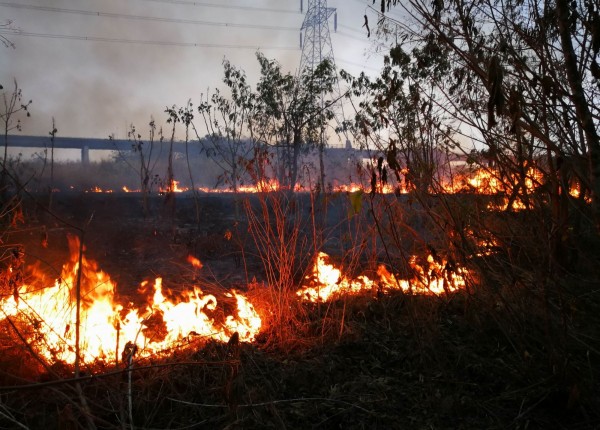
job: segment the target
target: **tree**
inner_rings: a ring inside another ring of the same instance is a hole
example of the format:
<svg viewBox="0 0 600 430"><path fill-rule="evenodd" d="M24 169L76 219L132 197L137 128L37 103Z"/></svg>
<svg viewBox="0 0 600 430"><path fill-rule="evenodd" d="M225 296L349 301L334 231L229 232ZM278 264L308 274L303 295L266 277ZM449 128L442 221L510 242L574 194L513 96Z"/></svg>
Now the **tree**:
<svg viewBox="0 0 600 430"><path fill-rule="evenodd" d="M31 116L28 109L32 102L30 99L27 103L22 103L22 93L15 78L13 92L2 92L2 111L0 111L0 120L2 124L4 143L4 156L2 162L2 172L0 182L0 189L4 192L7 184L8 138L9 133L15 130L21 131L21 123L20 114L25 113L27 117Z"/></svg>
<svg viewBox="0 0 600 430"><path fill-rule="evenodd" d="M544 179L549 185L549 195L558 218L561 195L568 194L569 184L559 177L569 177L581 184L582 194L591 194L596 222L600 223L600 142L598 138L600 79L600 18L598 7L591 2L574 2L571 6L562 0L555 3L513 0L498 5L484 0L469 2L462 0L452 2L434 1L431 5L421 0L412 0L406 5L397 3L412 20L411 24L394 21L382 15L380 35L391 35L404 43L396 44L393 49L399 51L409 48L407 55L414 59L427 50L438 51L437 59L430 57L435 62L443 61L448 64L447 73L436 85L436 94L441 94L451 106L448 111L451 116L476 131L491 161L522 176L533 158L545 158Z"/></svg>
<svg viewBox="0 0 600 430"><path fill-rule="evenodd" d="M336 76L333 64L327 60L318 65L313 72L306 70L297 77L290 74L283 74L280 64L258 53L257 58L261 68L261 77L257 86L256 104L253 118L251 123L254 139L269 146L277 146L282 150L284 162L281 166L279 180L288 190L294 190L298 179L298 164L301 151L320 143L321 131L334 116L332 110L335 100L326 100L322 104L322 98L332 94Z"/></svg>
<svg viewBox="0 0 600 430"><path fill-rule="evenodd" d="M260 77L254 91L248 83L245 72L224 61L224 82L229 91L229 98L217 90L199 104L198 111L203 118L206 131L204 138L196 124L190 123L205 151L215 156L215 160L224 171L235 191L246 167L257 170L256 163L265 161L264 154L275 149L280 157L276 168L279 181L284 188L294 190L298 180L300 154L319 143L321 131L333 117L332 107L335 100L322 101L322 94L331 96L336 78L334 67L330 62L324 61L313 71L305 71L298 77L282 71L279 62L267 59L262 53L256 53L260 68Z"/></svg>
<svg viewBox="0 0 600 430"><path fill-rule="evenodd" d="M550 217L539 219L549 239L551 272L572 266L568 243L582 228L581 223L588 215L596 224L596 235L600 230L600 144L598 134L600 119L600 12L594 2L542 2L515 0L500 3L481 0L432 1L412 0L408 2L382 2L377 36L390 44L389 60L392 64L392 72L403 78L419 76L419 96L423 105L431 105L443 114L441 121L430 124L456 149L470 154L470 159L482 166L494 166L494 173L507 191L510 203L520 201L526 206L550 211ZM406 17L401 22L385 14L392 7L401 8ZM532 181L530 170L533 166L537 169L535 197L527 183ZM387 105L374 106L375 113L385 117ZM591 213L585 203L587 198L592 200ZM410 84L404 83L403 89L410 91Z"/></svg>
<svg viewBox="0 0 600 430"><path fill-rule="evenodd" d="M155 146L156 126L155 121L152 117L149 123L149 130L148 141L144 142L141 135L136 130L135 126L131 124L127 133L128 138L131 142L133 152L139 154L139 167L132 166L126 158L123 158L127 164L139 173L140 184L140 188L142 195L142 209L144 216L150 215L149 200L149 196L152 185L158 180L152 175L157 161L153 159ZM159 132L160 141L162 142L162 128Z"/></svg>
<svg viewBox="0 0 600 430"><path fill-rule="evenodd" d="M15 48L15 46L13 42L5 36L1 34L0 35L0 44L1 44L8 48ZM0 23L0 30L14 30L14 28L11 20L7 20L2 23ZM0 89L2 89L2 86L0 86Z"/></svg>
<svg viewBox="0 0 600 430"><path fill-rule="evenodd" d="M250 119L253 114L255 95L251 89L244 72L231 65L226 59L223 63L224 69L224 76L223 81L230 90L229 98L216 89L211 96L207 95L206 100L202 100L197 110L203 119L207 134L202 138L198 129L192 123L193 129L206 154L211 157L222 170L233 191L237 193L240 182L244 177L244 166L251 157L253 145L249 144L252 130Z"/></svg>
<svg viewBox="0 0 600 430"><path fill-rule="evenodd" d="M435 84L449 67L445 62L434 63L426 60L420 52L417 61L413 61L409 55L397 49L392 49L390 55L385 56L383 69L377 78L371 79L363 73L357 79L342 70L342 77L349 82L351 90L348 95L356 109L354 119L346 124L354 134L357 142L365 149L374 149L383 156L376 162L381 182L387 182L387 171L383 160L395 175L399 185L404 181L406 189L418 191L422 194L434 191L440 166L440 156L449 143L447 138L448 130L442 125L444 113L435 94ZM371 173L376 176L374 165ZM375 192L375 181L372 185Z"/></svg>

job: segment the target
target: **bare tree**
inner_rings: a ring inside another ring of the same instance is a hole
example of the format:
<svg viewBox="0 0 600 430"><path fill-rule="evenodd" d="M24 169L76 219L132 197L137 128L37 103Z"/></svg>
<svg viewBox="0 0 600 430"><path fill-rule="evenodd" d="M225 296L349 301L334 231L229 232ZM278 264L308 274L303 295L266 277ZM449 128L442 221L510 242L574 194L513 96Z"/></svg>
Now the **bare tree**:
<svg viewBox="0 0 600 430"><path fill-rule="evenodd" d="M13 131L21 131L21 123L20 114L24 113L28 117L30 116L29 107L32 102L31 100L26 103L22 103L22 93L15 78L12 92L2 91L2 111L0 111L0 120L2 124L4 143L4 156L2 162L2 171L0 179L0 188L4 194L6 190L7 185L7 169L8 155L9 133Z"/></svg>

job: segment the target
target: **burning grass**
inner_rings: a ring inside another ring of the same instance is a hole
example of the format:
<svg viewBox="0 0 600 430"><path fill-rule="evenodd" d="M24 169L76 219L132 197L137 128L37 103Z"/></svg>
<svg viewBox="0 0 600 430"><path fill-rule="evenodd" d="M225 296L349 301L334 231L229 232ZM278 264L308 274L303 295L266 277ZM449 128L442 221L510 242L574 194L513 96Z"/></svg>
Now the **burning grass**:
<svg viewBox="0 0 600 430"><path fill-rule="evenodd" d="M145 280L137 291L145 299L147 305L140 307L117 300L117 287L108 274L99 269L96 262L85 257L77 237L69 236L70 261L64 264L61 275L52 286L43 285L45 278L34 271L29 277L33 279L31 284L19 284L13 279L6 283L13 288L12 294L5 294L0 302L3 318L12 326L18 336L24 339L29 349L48 365L59 362L66 365L78 362L91 369L96 365L118 364L120 359L126 362L126 357L133 354L141 358L167 356L175 347L183 348L196 339L203 340L211 339L226 342L235 335L241 342L252 342L259 334L263 324L256 306L261 307L263 316L275 304L258 303L254 306L245 295L235 290L221 293L220 300L213 294L205 294L198 285L176 294L167 294L163 291L162 278L157 277L152 285ZM410 263L413 274L411 279L399 279L382 265L376 270L379 278L376 282L363 274L352 280L338 268L327 262L328 255L320 251L315 260L315 265L296 294L298 300L321 302L348 295L369 294L401 290L408 293L442 295L465 288L467 271L461 268L455 268L445 261L436 261L430 254L425 265L418 264L416 256L411 257ZM199 259L189 255L187 261L197 269L203 267ZM235 303L226 310L220 305L222 298Z"/></svg>
<svg viewBox="0 0 600 430"><path fill-rule="evenodd" d="M84 374L79 380L94 421L99 428L120 428L124 426L139 428L282 428L410 428L426 426L438 429L475 428L554 428L593 428L598 422L598 399L593 393L595 382L582 376L595 374L585 345L572 338L568 343L573 359L558 366L547 358L543 312L536 311L515 320L516 310L494 305L484 291L473 296L461 291L446 301L394 292L384 297L358 296L335 301L321 310L314 304L303 327L304 346L294 350L266 349L261 336L256 343L210 341L174 353L169 359L153 358L137 359L129 374L126 366L92 376ZM27 388L4 387L3 411L9 411L15 420L31 428L64 428L65 423L75 426L83 425L85 412L75 394L75 380L49 377L53 380ZM23 408L32 398L36 398L36 408ZM344 337L338 338L340 320L344 326ZM526 301L522 294L511 299ZM128 398L132 398L130 419ZM510 318L510 324L497 324ZM592 334L588 329L578 334Z"/></svg>
<svg viewBox="0 0 600 430"><path fill-rule="evenodd" d="M50 343L40 330L45 323L22 308L5 320L0 367L0 423L6 427L45 428L225 428L536 428L593 428L599 424L598 373L600 344L597 334L600 297L593 281L593 255L582 266L588 268L556 282L541 277L544 258L539 243L528 243L539 236L531 220L540 214L526 211L488 215L479 225L472 220L482 212L464 209L471 223L462 231L445 231L452 245L466 251L441 257L441 251L426 253L427 246L405 243L414 253L403 254L388 245L388 254L406 261L404 266L380 253L356 263L360 251L370 255L368 246L357 240L347 245L350 251L329 257L318 253L293 288L277 290L277 295L260 280L233 289L202 283L199 278L227 256L218 253L210 261L185 254L174 262L194 273L193 278L157 280L161 267L152 266L151 276L140 291L127 295L114 293L122 287L88 258L82 259L83 319L97 297L110 298L102 322L107 340L100 341L101 352L85 356L86 335L82 336L82 367L77 379L73 370L72 324L61 322L50 332L60 334L65 356L58 360L59 347L48 358L36 348ZM79 254L74 252L57 284L43 289L36 283L3 296L6 303L31 303L33 291L61 292L41 301L44 305L62 297L71 301ZM406 232L415 220L425 229L420 213L410 214L405 204L389 217L407 223ZM194 326L171 326L174 317L182 317L189 308L194 323L201 322L208 332ZM177 341L152 349L153 345L168 338L170 332ZM237 235L247 227L242 225L228 236L243 243ZM209 241L226 237L217 229ZM62 308L72 321L72 306ZM131 295L145 298L131 305ZM247 327L252 327L253 336L246 336ZM344 243L343 236L330 249ZM134 309L136 318L126 319ZM248 271L259 274L254 265Z"/></svg>
<svg viewBox="0 0 600 430"><path fill-rule="evenodd" d="M143 283L139 292L150 290L145 308L138 308L129 303L120 303L116 297L116 286L109 276L97 267L96 263L79 254L79 240L73 236L70 240L71 260L63 266L61 277L51 286L37 285L14 285L12 295L6 295L0 303L4 319L9 319L11 325L27 328L19 331L19 335L25 338L27 345L47 363L62 362L66 364L76 362L76 350L80 352L80 358L85 365L93 367L97 363L118 363L119 357L125 355L128 345L136 350L136 355L142 357L159 356L179 345L189 342L189 338L228 340L235 333L244 341L252 341L262 327L260 318L245 296L233 290L223 294L235 302L235 312L226 316L224 311L217 312L218 301L215 295L205 293L197 286L176 296L167 297L163 291L161 278L156 278L152 286ZM76 325L79 321L80 329L76 334ZM80 311L76 310L79 299Z"/></svg>

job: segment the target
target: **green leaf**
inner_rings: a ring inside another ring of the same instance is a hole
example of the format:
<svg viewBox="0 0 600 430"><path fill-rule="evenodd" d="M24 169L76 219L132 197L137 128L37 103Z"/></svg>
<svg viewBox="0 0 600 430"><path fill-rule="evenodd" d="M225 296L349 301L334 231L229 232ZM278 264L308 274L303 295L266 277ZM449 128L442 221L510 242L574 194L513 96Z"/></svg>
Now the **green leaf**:
<svg viewBox="0 0 600 430"><path fill-rule="evenodd" d="M362 206L362 197L364 193L364 191L363 190L359 190L349 194L350 201L351 205L350 216L353 216L359 213L360 213Z"/></svg>

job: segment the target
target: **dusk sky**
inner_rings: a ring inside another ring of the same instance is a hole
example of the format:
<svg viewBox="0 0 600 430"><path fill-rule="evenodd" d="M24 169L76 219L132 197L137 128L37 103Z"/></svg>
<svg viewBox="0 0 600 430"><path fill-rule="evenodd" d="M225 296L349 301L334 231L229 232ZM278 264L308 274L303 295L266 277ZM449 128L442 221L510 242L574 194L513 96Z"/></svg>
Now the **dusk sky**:
<svg viewBox="0 0 600 430"><path fill-rule="evenodd" d="M144 133L151 116L160 124L164 124L166 106L185 104L189 98L197 106L201 95L221 86L223 58L245 71L253 85L259 75L255 54L257 49L283 65L284 71L296 72L300 59L299 34L304 15L300 13L300 0L210 0L204 1L158 0L14 0L0 2L0 22L12 21L12 28L22 34L3 29L0 33L14 43L14 49L0 46L0 83L6 92L12 90L15 78L26 100L32 99L31 117L24 120L22 134L47 136L54 116L59 136L90 137L106 137L113 134L118 138L126 138L126 126L133 123ZM327 5L338 9L338 33L333 33L333 16L329 23L337 66L357 76L362 70L372 75L381 66L382 60L362 26L365 14L369 15L371 26L375 26L377 15L367 7L373 2L362 0L330 0ZM309 1L304 0L305 13Z"/></svg>

